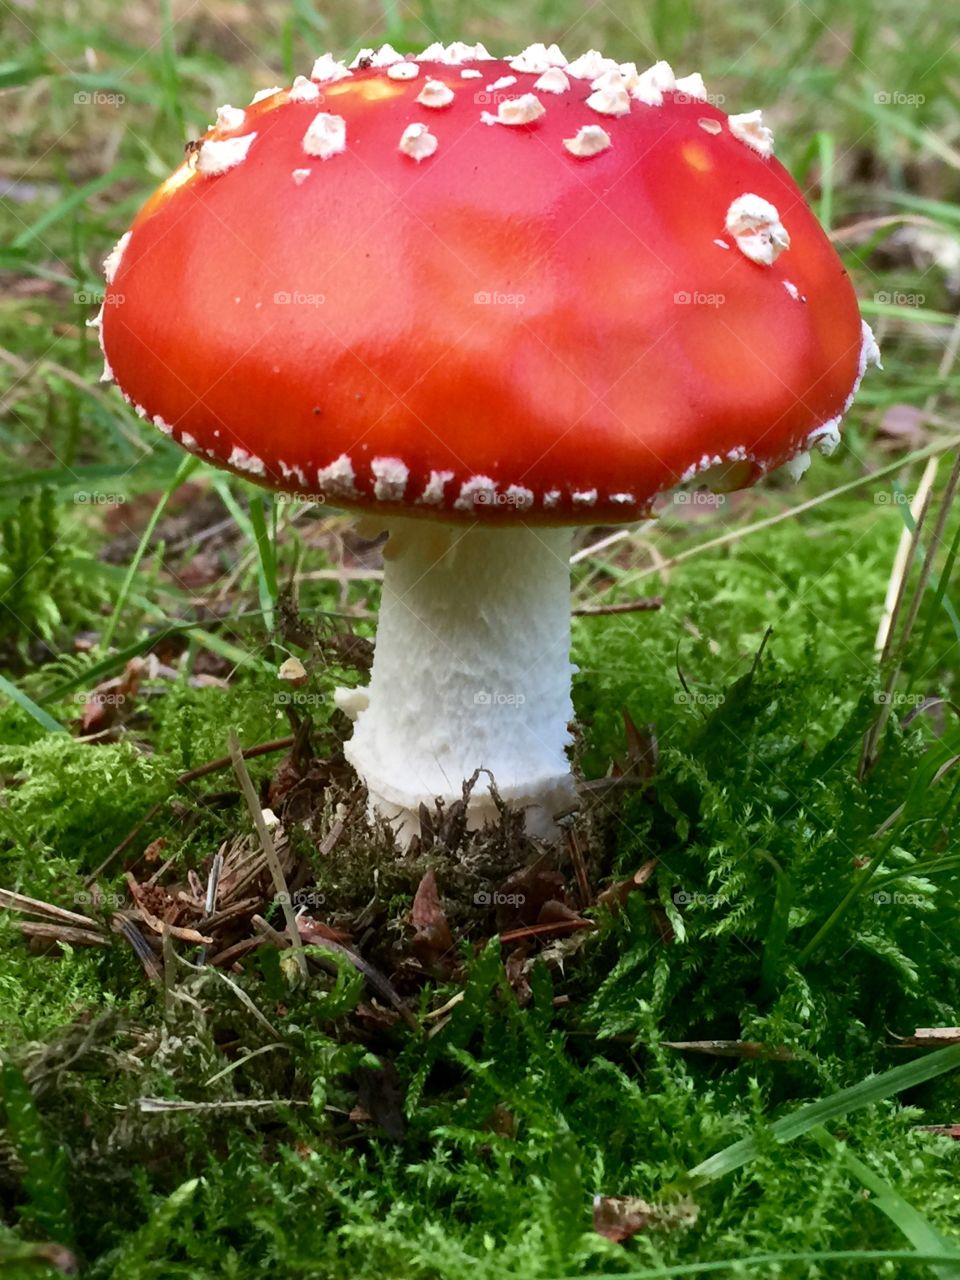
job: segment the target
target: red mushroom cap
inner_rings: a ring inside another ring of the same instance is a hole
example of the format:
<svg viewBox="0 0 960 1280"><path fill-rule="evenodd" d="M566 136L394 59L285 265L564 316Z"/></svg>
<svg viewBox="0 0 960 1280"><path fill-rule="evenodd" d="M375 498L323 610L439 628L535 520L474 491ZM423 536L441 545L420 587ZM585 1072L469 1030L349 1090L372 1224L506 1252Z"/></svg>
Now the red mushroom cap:
<svg viewBox="0 0 960 1280"><path fill-rule="evenodd" d="M572 63L542 44L504 61L458 44L405 61L391 49L364 52L351 72L327 55L289 90L268 91L244 111L222 107L216 125L147 203L107 264L111 284L101 324L108 368L139 411L200 455L278 488L324 494L335 505L442 517L571 523L634 520L646 512L656 494L704 473L726 488L747 484L820 439L831 441L871 353L849 277L794 181L771 155L772 139L757 113L729 117L708 101L699 75L677 80L664 62L642 73L592 52Z"/></svg>

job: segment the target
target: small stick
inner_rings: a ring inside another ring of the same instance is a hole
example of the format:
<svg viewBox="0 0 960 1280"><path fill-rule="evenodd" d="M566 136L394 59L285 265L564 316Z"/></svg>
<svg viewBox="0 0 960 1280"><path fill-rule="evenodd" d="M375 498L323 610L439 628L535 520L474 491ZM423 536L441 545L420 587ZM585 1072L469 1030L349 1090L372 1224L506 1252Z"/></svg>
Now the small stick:
<svg viewBox="0 0 960 1280"><path fill-rule="evenodd" d="M231 729L228 740L230 756L268 864L300 970L304 980L310 976L286 879L269 830L264 820L261 807L235 731Z"/></svg>
<svg viewBox="0 0 960 1280"><path fill-rule="evenodd" d="M157 801L124 839L93 872L85 882L87 888L103 873L113 860L125 850L145 826L162 808L166 801ZM178 776L173 783L175 787L184 786L211 773L229 767L232 762L228 755L188 771ZM249 759L291 747L296 739L291 736L244 749L243 758Z"/></svg>
<svg viewBox="0 0 960 1280"><path fill-rule="evenodd" d="M573 616L597 616L632 613L642 611L653 611L661 609L664 602L662 596L642 597L623 603L601 606L576 608L572 610Z"/></svg>

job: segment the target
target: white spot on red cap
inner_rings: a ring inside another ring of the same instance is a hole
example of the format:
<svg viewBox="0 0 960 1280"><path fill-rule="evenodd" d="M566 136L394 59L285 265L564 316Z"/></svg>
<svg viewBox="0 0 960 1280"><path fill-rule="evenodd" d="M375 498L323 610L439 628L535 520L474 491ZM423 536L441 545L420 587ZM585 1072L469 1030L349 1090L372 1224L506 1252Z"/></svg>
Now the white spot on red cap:
<svg viewBox="0 0 960 1280"><path fill-rule="evenodd" d="M728 121L731 133L766 158L774 153L774 137L772 131L763 123L761 110L728 116Z"/></svg>
<svg viewBox="0 0 960 1280"><path fill-rule="evenodd" d="M243 109L233 107L229 103L217 108L216 120L213 128L223 132L232 132L242 127L244 123L246 114Z"/></svg>
<svg viewBox="0 0 960 1280"><path fill-rule="evenodd" d="M610 135L600 125L587 125L581 127L574 137L563 139L563 145L568 152L579 158L588 158L596 155L612 146Z"/></svg>
<svg viewBox="0 0 960 1280"><path fill-rule="evenodd" d="M720 238L715 238L713 243L722 249L726 250L730 250L730 245L724 240Z"/></svg>
<svg viewBox="0 0 960 1280"><path fill-rule="evenodd" d="M375 478L374 495L379 501L403 501L409 477L409 469L400 459L389 457L372 459L371 469Z"/></svg>
<svg viewBox="0 0 960 1280"><path fill-rule="evenodd" d="M155 415L152 419L152 423L156 429L168 437L172 436L173 430L172 426L165 421L160 415Z"/></svg>
<svg viewBox="0 0 960 1280"><path fill-rule="evenodd" d="M336 59L329 53L324 53L314 63L310 77L315 81L329 83L351 76L352 73L343 62Z"/></svg>
<svg viewBox="0 0 960 1280"><path fill-rule="evenodd" d="M303 149L308 155L313 155L325 160L344 151L346 144L346 122L342 117L328 113L321 112L313 119L302 140Z"/></svg>
<svg viewBox="0 0 960 1280"><path fill-rule="evenodd" d="M675 90L676 80L670 64L661 60L638 75L631 89L632 96L645 105L654 106L662 105L663 93Z"/></svg>
<svg viewBox="0 0 960 1280"><path fill-rule="evenodd" d="M202 143L197 156L196 166L199 172L208 176L218 176L237 166L245 160L251 145L257 136L257 132L223 139L208 139Z"/></svg>
<svg viewBox="0 0 960 1280"><path fill-rule="evenodd" d="M483 74L482 72L474 68L464 68L460 73L462 79L475 79L482 78Z"/></svg>
<svg viewBox="0 0 960 1280"><path fill-rule="evenodd" d="M618 68L616 61L601 54L596 50L591 50L566 65L566 70L568 75L574 78L592 80L609 70Z"/></svg>
<svg viewBox="0 0 960 1280"><path fill-rule="evenodd" d="M610 494L608 498L609 502L619 505L634 505L636 501L634 493L629 492L619 492Z"/></svg>
<svg viewBox="0 0 960 1280"><path fill-rule="evenodd" d="M596 504L599 492L595 489L588 490L574 490L571 496L572 501L575 505L588 506L592 506Z"/></svg>
<svg viewBox="0 0 960 1280"><path fill-rule="evenodd" d="M284 91L282 86L272 86L260 90L256 92L251 100L251 106Z"/></svg>
<svg viewBox="0 0 960 1280"><path fill-rule="evenodd" d="M419 61L435 61L453 66L457 66L465 62L494 60L492 56L486 49L482 43L477 43L471 46L463 42L454 42L445 47L441 42L434 42L415 57Z"/></svg>
<svg viewBox="0 0 960 1280"><path fill-rule="evenodd" d="M546 509L552 509L558 506L562 497L561 491L556 489L545 492L543 499L543 504Z"/></svg>
<svg viewBox="0 0 960 1280"><path fill-rule="evenodd" d="M508 126L518 126L533 122L545 114L545 109L534 93L526 93L517 98L499 102L496 116L486 112L481 113L481 121L487 125L502 124Z"/></svg>
<svg viewBox="0 0 960 1280"><path fill-rule="evenodd" d="M706 101L708 95L704 82L700 73L692 73L686 76L677 78L675 82L675 92L689 98L700 101Z"/></svg>
<svg viewBox="0 0 960 1280"><path fill-rule="evenodd" d="M784 279L782 283L785 290L793 300L805 302L806 300L805 296L801 294L797 286L790 280Z"/></svg>
<svg viewBox="0 0 960 1280"><path fill-rule="evenodd" d="M780 220L776 207L764 199L752 193L745 193L734 200L729 207L726 216L726 229L734 238L741 251L749 259L762 265L771 265L782 251L790 248L790 237Z"/></svg>
<svg viewBox="0 0 960 1280"><path fill-rule="evenodd" d="M412 123L404 129L399 144L399 150L419 162L431 156L436 152L438 145L438 139L429 132L428 126L422 123Z"/></svg>
<svg viewBox="0 0 960 1280"><path fill-rule="evenodd" d="M400 61L388 67L387 72L388 77L394 80L401 81L407 81L417 78L420 72L420 67L416 62L410 61Z"/></svg>
<svg viewBox="0 0 960 1280"><path fill-rule="evenodd" d="M710 117L703 117L698 120L698 124L700 128L712 135L719 135L722 131L722 125L720 121Z"/></svg>
<svg viewBox="0 0 960 1280"><path fill-rule="evenodd" d="M453 102L455 95L453 90L443 82L435 79L427 79L416 99L418 103L429 108L443 108Z"/></svg>
<svg viewBox="0 0 960 1280"><path fill-rule="evenodd" d="M394 49L392 45L386 43L376 50L369 48L361 50L350 65L352 69L358 68L362 61L367 65L379 68L386 67L404 60L404 56Z"/></svg>
<svg viewBox="0 0 960 1280"><path fill-rule="evenodd" d="M626 83L618 70L600 78L601 84L586 98L586 106L601 114L618 117L630 113L630 97L626 87Z"/></svg>
<svg viewBox="0 0 960 1280"><path fill-rule="evenodd" d="M297 168L292 171L292 178L294 183L299 186L303 184L310 175L312 171L310 168Z"/></svg>
<svg viewBox="0 0 960 1280"><path fill-rule="evenodd" d="M557 66L549 68L541 74L534 84L534 88L540 91L555 94L562 94L570 89L570 81L563 69Z"/></svg>
<svg viewBox="0 0 960 1280"><path fill-rule="evenodd" d="M315 102L320 96L320 90L317 84L300 74L295 79L288 93L288 101L298 103L304 103Z"/></svg>
<svg viewBox="0 0 960 1280"><path fill-rule="evenodd" d="M509 60L509 64L513 69L521 72L533 74L544 73L551 68L566 66L567 60L556 44L547 47L542 43L534 43L526 48L518 55Z"/></svg>
<svg viewBox="0 0 960 1280"><path fill-rule="evenodd" d="M494 92L498 90L507 88L517 83L517 76L505 75L493 82L486 85L486 92Z"/></svg>

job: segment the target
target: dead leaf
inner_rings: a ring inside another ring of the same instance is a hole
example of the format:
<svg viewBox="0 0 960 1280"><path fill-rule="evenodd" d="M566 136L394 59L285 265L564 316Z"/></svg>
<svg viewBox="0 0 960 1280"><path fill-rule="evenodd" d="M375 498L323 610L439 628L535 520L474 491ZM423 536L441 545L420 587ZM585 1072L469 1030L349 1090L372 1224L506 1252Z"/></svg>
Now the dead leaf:
<svg viewBox="0 0 960 1280"><path fill-rule="evenodd" d="M688 1197L670 1205L657 1205L635 1197L607 1197L598 1195L594 1198L593 1207L594 1228L597 1233L616 1243L621 1243L644 1231L651 1230L659 1231L691 1228L696 1223L699 1208Z"/></svg>

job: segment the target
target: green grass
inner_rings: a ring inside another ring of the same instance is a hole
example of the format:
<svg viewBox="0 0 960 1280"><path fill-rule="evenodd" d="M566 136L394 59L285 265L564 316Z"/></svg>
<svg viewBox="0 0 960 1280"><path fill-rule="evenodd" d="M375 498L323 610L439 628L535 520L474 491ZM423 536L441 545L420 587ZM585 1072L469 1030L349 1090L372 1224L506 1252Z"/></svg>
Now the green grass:
<svg viewBox="0 0 960 1280"><path fill-rule="evenodd" d="M412 888L431 864L458 942L458 966L419 985L417 1026L369 1016L370 994L353 969L330 955L301 982L278 951L263 946L232 972L197 966L197 948L178 942L151 980L124 939L42 955L25 944L13 912L0 912L0 1275L55 1276L56 1246L73 1251L85 1280L320 1278L332 1280L546 1280L592 1276L948 1277L960 1275L960 1145L920 1126L960 1122L959 1049L906 1049L895 1037L960 1023L960 744L955 511L901 663L875 766L860 777L860 745L883 705L874 641L892 563L925 459L960 433L955 290L947 255L959 238L958 50L948 5L844 0L753 7L702 0L582 6L570 0L345 4L63 5L0 6L5 119L0 198L0 449L0 887L97 916L86 878L149 817L99 882L107 905L128 901L123 874L159 838L185 877L251 824L228 770L178 784L178 776L225 755L231 729L247 747L291 732L275 669L294 653L312 672L303 692L319 760L339 760L343 731L330 692L352 669L337 628L372 634L377 582L316 576L336 563L344 518L278 502L202 466L187 478L180 450L148 430L99 377L101 357L89 328L105 253L217 106L304 71L325 47L347 54L383 39L413 49L436 37L482 39L498 52L536 38L699 70L732 112L763 105L777 131L778 150L833 233L883 346L885 372L867 377L836 457L816 462L797 491L774 482L699 513L672 507L654 533L638 533L577 564L574 604L591 608L659 591L661 612L581 617L574 625L582 769L595 780L627 754L623 715L655 729L659 760L649 787L602 793L577 828L588 874L597 889L656 858L656 874L615 913L596 907L597 930L530 952L526 999L519 1001L463 864L443 851L401 868L357 825L321 860L315 845L346 793L332 785L313 832L292 835L331 921L374 905L364 950L402 985ZM88 692L154 652L169 671L148 668L121 741L78 742L76 729ZM592 1230L593 1196L635 1196L660 1207L661 1224L617 1245ZM743 1060L674 1049L674 1042L735 1040L765 1047ZM274 777L273 755L249 763L256 784ZM349 1118L358 1103L385 1121L380 1127ZM904 241L904 229L934 233L926 248Z"/></svg>

